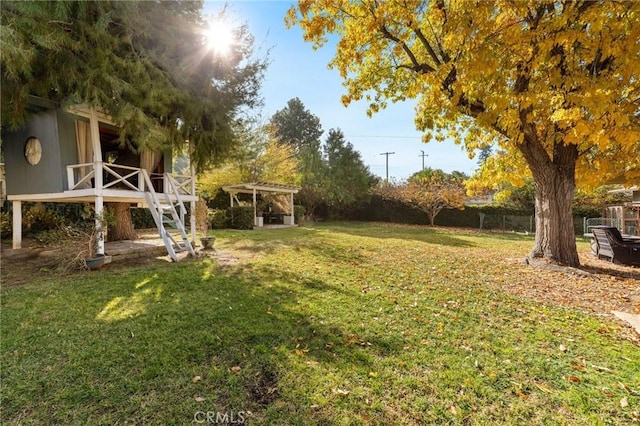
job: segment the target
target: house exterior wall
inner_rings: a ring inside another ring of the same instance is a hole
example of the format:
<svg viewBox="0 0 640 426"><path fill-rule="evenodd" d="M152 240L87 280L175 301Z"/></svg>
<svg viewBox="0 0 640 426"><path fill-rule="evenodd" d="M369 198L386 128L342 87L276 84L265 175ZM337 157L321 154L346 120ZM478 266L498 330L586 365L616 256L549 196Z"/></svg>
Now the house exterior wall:
<svg viewBox="0 0 640 426"><path fill-rule="evenodd" d="M64 175L61 165L61 153L58 130L58 110L47 110L32 117L23 129L13 132L7 132L5 136L5 160L7 195L62 192L64 183ZM32 165L27 162L24 152L26 142L29 137L37 137L40 141L42 149L42 157L38 164Z"/></svg>
<svg viewBox="0 0 640 426"><path fill-rule="evenodd" d="M77 119L82 120L81 118L61 110L57 110L59 147L60 153L60 171L62 175L62 186L63 190L69 190L66 175L66 166L78 163L78 157L76 141L76 135L75 122Z"/></svg>
<svg viewBox="0 0 640 426"><path fill-rule="evenodd" d="M3 145L5 165L6 195L23 195L61 193L68 190L67 173L67 166L78 164L78 158L76 142L76 120L89 121L84 115L65 111L52 102L36 99L34 103L34 113L23 128L16 131L3 131ZM29 137L35 137L39 139L42 150L41 160L38 164L32 165L27 162L24 153L26 142ZM163 153L161 171L172 173L172 155L170 149ZM136 164L128 164L133 167L140 167L139 155ZM111 127L110 124L101 123L100 126ZM157 189L162 191L161 187Z"/></svg>

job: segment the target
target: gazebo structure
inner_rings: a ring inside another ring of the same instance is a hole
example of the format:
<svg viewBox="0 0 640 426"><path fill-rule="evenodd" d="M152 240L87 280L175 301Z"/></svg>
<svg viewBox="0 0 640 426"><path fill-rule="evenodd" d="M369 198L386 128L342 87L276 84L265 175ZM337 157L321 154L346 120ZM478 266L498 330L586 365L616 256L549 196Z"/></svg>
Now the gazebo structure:
<svg viewBox="0 0 640 426"><path fill-rule="evenodd" d="M282 215L282 224L286 226L295 226L294 207L294 203L293 196L300 190L299 186L278 183L258 182L251 182L228 186L224 186L222 189L230 194L230 206L234 207L234 200L236 205L241 205L241 201L237 197L238 194L252 194L252 203L254 211L254 227L264 227L264 218L262 211L258 211L258 196L262 197L278 195L285 196L288 200L286 211Z"/></svg>

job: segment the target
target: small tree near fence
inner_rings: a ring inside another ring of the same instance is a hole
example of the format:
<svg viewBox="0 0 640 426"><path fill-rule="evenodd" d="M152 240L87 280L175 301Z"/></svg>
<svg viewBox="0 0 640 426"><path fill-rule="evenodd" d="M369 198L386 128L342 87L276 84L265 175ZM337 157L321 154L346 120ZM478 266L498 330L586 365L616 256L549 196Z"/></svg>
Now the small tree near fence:
<svg viewBox="0 0 640 426"><path fill-rule="evenodd" d="M431 226L435 225L435 218L444 208L463 209L465 192L463 184L463 175L458 173L449 174L437 169L428 168L411 176L408 181L398 184L386 182L381 185L374 191L384 199L400 201L413 207L427 214Z"/></svg>

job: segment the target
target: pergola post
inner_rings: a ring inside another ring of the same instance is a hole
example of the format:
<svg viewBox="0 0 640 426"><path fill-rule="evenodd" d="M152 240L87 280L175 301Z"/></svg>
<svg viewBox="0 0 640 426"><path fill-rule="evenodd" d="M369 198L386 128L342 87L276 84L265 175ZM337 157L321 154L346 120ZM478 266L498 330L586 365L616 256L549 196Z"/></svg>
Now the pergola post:
<svg viewBox="0 0 640 426"><path fill-rule="evenodd" d="M254 221L254 226L259 226L258 220L257 217L257 199L256 190L257 189L253 188L253 201Z"/></svg>
<svg viewBox="0 0 640 426"><path fill-rule="evenodd" d="M22 240L22 218L21 201L15 199L13 202L13 211L12 209L13 217L12 227L13 237L13 249L20 249Z"/></svg>
<svg viewBox="0 0 640 426"><path fill-rule="evenodd" d="M290 193L290 205L291 223L293 225L295 225L294 205L294 194L292 193Z"/></svg>

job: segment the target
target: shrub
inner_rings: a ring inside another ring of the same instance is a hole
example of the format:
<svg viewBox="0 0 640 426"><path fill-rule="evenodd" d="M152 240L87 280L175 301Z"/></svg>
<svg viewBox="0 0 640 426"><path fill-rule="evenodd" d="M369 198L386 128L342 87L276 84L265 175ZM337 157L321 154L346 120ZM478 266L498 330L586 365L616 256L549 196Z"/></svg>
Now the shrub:
<svg viewBox="0 0 640 426"><path fill-rule="evenodd" d="M253 206L235 206L227 209L227 214L230 220L231 228L236 229L253 229L254 221L254 211Z"/></svg>
<svg viewBox="0 0 640 426"><path fill-rule="evenodd" d="M29 233L37 233L43 231L56 229L64 224L64 218L53 211L48 209L41 203L37 203L29 208L23 216L23 229Z"/></svg>
<svg viewBox="0 0 640 426"><path fill-rule="evenodd" d="M155 228L156 226L155 222L151 213L148 208L132 208L131 211L132 221L135 229L142 229Z"/></svg>
<svg viewBox="0 0 640 426"><path fill-rule="evenodd" d="M7 212L2 211L0 214L0 237L3 239L11 237L12 233L12 216Z"/></svg>
<svg viewBox="0 0 640 426"><path fill-rule="evenodd" d="M305 210L304 206L298 205L294 205L294 219L296 224L300 224L302 223L304 218Z"/></svg>
<svg viewBox="0 0 640 426"><path fill-rule="evenodd" d="M220 229L225 228L230 226L230 219L227 213L227 210L215 209L210 210L209 217L210 224L212 229Z"/></svg>

